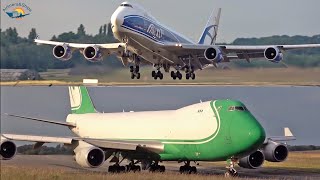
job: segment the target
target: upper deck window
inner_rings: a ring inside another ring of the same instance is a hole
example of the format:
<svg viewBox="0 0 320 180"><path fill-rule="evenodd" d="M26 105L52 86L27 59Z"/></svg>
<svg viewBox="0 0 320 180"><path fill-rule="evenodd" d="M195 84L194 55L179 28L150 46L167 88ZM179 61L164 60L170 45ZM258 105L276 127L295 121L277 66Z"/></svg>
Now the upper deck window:
<svg viewBox="0 0 320 180"><path fill-rule="evenodd" d="M121 4L120 6L126 7L130 7L133 8L133 6L129 4Z"/></svg>
<svg viewBox="0 0 320 180"><path fill-rule="evenodd" d="M231 111L247 111L247 108L244 106L231 106L231 108L230 106L228 110Z"/></svg>

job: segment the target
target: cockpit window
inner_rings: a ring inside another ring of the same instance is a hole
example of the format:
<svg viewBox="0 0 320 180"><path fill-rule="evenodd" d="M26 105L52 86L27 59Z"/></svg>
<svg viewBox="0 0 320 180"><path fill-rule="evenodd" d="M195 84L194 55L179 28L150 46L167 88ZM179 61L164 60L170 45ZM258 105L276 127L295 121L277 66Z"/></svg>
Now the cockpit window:
<svg viewBox="0 0 320 180"><path fill-rule="evenodd" d="M232 106L227 109L230 111L247 111L247 108L244 106Z"/></svg>
<svg viewBox="0 0 320 180"><path fill-rule="evenodd" d="M129 4L122 4L119 6L129 7L133 8L133 6Z"/></svg>

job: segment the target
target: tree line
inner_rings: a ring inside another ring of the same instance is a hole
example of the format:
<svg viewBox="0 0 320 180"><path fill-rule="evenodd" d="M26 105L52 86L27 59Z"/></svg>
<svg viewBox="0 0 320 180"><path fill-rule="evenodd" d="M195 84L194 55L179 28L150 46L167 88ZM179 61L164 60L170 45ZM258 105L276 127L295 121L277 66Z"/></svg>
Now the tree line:
<svg viewBox="0 0 320 180"><path fill-rule="evenodd" d="M34 40L37 36L36 28L32 28L28 36L29 37L24 38L19 36L16 28L11 28L11 27L3 31L1 30L1 69L30 69L35 70L40 72L45 71L48 69L60 69L71 68L78 64L87 64L89 65L96 64L85 60L78 50L73 53L72 60L68 61L60 61L54 58L52 54L52 46L45 45L37 46ZM63 33L57 36L55 35L49 40L56 41L68 42L83 43L113 43L117 41L113 36L110 23L100 26L98 33L95 35L90 35L86 33L85 28L82 24L77 28L77 32L72 32L72 31ZM122 64L117 60L115 56L109 56L103 61L98 63L98 64L105 65L113 67L120 67Z"/></svg>
<svg viewBox="0 0 320 180"><path fill-rule="evenodd" d="M43 46L37 46L33 41L37 36L37 32L35 28L32 28L28 36L29 37L20 37L16 28L11 28L11 27L3 31L1 28L1 69L32 69L40 72L49 69L59 69L72 68L77 65L86 64L84 65L98 64L86 61L79 51L75 51L73 54L72 60L68 61L60 61L54 58L52 54L52 46L41 45ZM82 24L77 28L77 32L66 32L59 35L54 35L50 40L57 41L83 43L113 43L118 41L113 36L110 23L100 26L96 35L90 35L86 33L85 28ZM320 34L311 37L305 36L275 36L259 38L239 38L232 42L233 45L257 45L280 44L293 44L316 43L320 43ZM313 49L309 49L289 51L285 54L285 62L286 64L298 67L320 67L320 48L315 48ZM245 61L239 61L234 63L234 66L239 67L281 67L282 65L270 63L271 62L263 61L255 61L249 64ZM104 61L97 63L100 65L115 68L122 67L122 64L117 60L115 56L104 57Z"/></svg>

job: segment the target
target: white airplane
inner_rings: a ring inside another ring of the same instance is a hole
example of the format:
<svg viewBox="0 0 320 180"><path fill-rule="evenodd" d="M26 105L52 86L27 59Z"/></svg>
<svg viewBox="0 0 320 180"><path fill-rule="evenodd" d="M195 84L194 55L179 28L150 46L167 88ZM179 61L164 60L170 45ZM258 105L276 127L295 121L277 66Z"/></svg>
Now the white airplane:
<svg viewBox="0 0 320 180"><path fill-rule="evenodd" d="M143 169L147 169L152 172L157 171L164 172L166 168L158 163L165 161L185 162L180 168L180 173L196 173L198 169L189 162L204 161L229 161L226 174L234 176L238 174L234 167L236 163L243 168L255 169L261 167L264 161L279 162L285 161L289 153L286 144L280 143L282 141L294 140L295 138L289 129L285 127L285 135L277 137L266 137L264 129L243 103L233 100L215 100L191 105L175 110L138 112L100 113L96 111L86 88L82 87L69 87L70 104L72 113L67 116L66 122L60 122L16 115L6 115L16 117L68 127L77 137L56 137L10 134L1 134L0 155L1 160L9 160L15 156L17 149L14 141L28 141L35 142L34 148L39 148L45 143L62 143L73 148L76 162L83 167L94 168L101 166L108 159L115 164L108 167L108 172L141 171L141 167L136 164L141 163ZM132 162L125 166L122 166L124 158Z"/></svg>
<svg viewBox="0 0 320 180"><path fill-rule="evenodd" d="M47 41L43 40L35 39L35 43L42 44L54 45L53 51L53 55L60 60L65 61L71 59L73 51L79 49L87 60L94 62L102 61L103 57L112 54L116 54L125 66L131 63L130 70L132 79L136 78L140 80L140 75L139 70L140 64L152 64L156 70L151 71L153 79L163 79L163 74L160 69L163 68L165 72L169 73L171 68L175 69L170 74L173 79L182 79L182 75L180 71L184 71L186 79L195 79L195 71L203 69L211 65L216 66L220 63L227 62L238 59L246 59L249 63L252 58L265 58L270 62L279 63L283 58L283 51L294 49L320 47L320 44L281 45L255 46L215 45L217 35L221 9L219 9L216 16L211 15L199 39L198 43L193 42L187 38L163 25L138 5L133 3L123 2L113 14L111 18L112 29L114 36L121 43L99 44L83 44L64 42Z"/></svg>

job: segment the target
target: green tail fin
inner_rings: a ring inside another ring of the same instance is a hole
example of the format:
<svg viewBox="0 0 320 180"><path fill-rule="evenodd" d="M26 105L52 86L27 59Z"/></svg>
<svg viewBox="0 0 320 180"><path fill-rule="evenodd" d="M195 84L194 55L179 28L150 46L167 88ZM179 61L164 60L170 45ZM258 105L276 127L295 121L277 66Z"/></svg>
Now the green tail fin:
<svg viewBox="0 0 320 180"><path fill-rule="evenodd" d="M72 114L80 114L93 113L97 113L97 112L93 104L86 87L82 86L70 86L69 89L69 93L71 108Z"/></svg>

